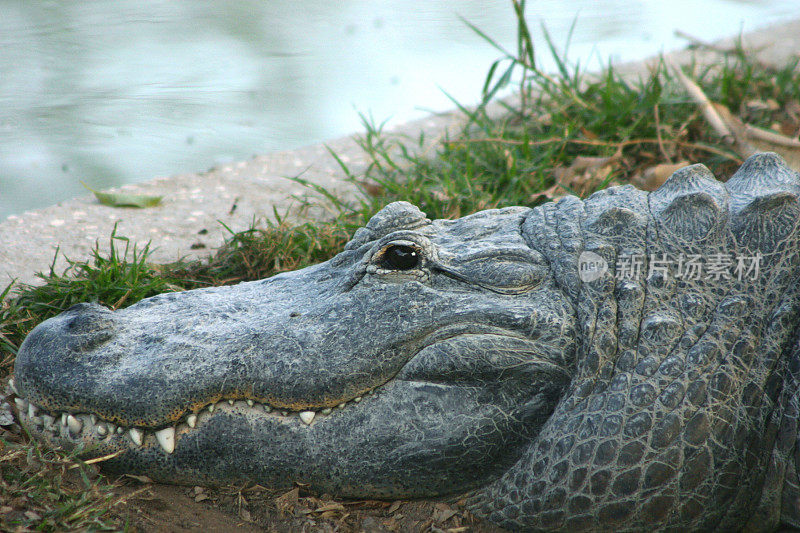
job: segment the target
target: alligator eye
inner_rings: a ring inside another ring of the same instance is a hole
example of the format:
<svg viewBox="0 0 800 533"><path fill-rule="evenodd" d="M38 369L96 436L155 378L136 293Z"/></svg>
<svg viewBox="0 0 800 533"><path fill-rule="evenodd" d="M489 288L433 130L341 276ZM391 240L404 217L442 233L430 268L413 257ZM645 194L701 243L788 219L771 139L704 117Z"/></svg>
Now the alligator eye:
<svg viewBox="0 0 800 533"><path fill-rule="evenodd" d="M395 270L409 270L415 268L419 265L420 259L418 251L414 247L403 245L393 245L388 247L382 255L381 264L384 268Z"/></svg>

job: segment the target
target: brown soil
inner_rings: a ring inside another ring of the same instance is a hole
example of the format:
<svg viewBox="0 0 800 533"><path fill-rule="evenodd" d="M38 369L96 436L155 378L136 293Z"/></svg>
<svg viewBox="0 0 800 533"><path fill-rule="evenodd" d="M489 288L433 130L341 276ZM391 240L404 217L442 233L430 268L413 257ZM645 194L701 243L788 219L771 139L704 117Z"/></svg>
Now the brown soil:
<svg viewBox="0 0 800 533"><path fill-rule="evenodd" d="M495 533L503 530L474 517L465 510L462 501L398 501L392 502L335 500L325 496L320 498L304 494L299 487L281 494L258 487L243 489L211 489L199 487L179 487L125 480L117 491L125 502L115 507L132 531L155 532L277 532L404 532Z"/></svg>

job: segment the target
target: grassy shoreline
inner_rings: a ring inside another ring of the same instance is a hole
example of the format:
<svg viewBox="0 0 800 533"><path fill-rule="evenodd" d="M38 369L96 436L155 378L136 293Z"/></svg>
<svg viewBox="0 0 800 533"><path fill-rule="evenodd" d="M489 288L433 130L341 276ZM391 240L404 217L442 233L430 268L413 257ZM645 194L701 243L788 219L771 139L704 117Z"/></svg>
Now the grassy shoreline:
<svg viewBox="0 0 800 533"><path fill-rule="evenodd" d="M728 178L742 160L729 141L713 131L663 61L639 81L619 74L610 66L602 75L586 75L565 60L544 32L544 45L557 60L560 71L551 75L537 69L531 32L522 19L523 4L514 3L520 23L517 52L507 52L485 37L503 55L487 74L483 103L475 109L461 108L469 120L457 135L443 139L434 154L417 155L424 139L411 143L385 135L380 126L365 121L366 132L359 143L371 162L364 174L354 175L340 159L341 171L363 191L362 199L348 204L320 190L320 198L333 206L336 217L326 222L293 226L281 221L233 234L211 259L164 265L149 264L149 246L139 247L113 232L109 253L94 252L86 261L71 261L66 273L51 271L40 274L43 285L10 286L0 293L0 383L4 383L13 370L14 355L26 334L38 323L81 301L95 301L116 309L158 293L258 279L323 261L340 251L353 231L385 204L402 199L418 205L431 218L453 218L484 209L512 205L534 206L567 193L584 197L610 184L652 185L653 175L685 162L704 163L721 179ZM125 501L114 494L114 481L97 474L96 465L87 465L61 452L49 450L32 441L19 426L0 426L0 529L125 529L126 519L118 507ZM719 61L711 65L691 65L687 70L710 99L725 106L743 122L796 138L800 127L800 71L797 60L780 68L765 67L752 60L744 50L737 48L719 55ZM515 83L517 97L504 103L504 113L491 117L485 109L503 87Z"/></svg>

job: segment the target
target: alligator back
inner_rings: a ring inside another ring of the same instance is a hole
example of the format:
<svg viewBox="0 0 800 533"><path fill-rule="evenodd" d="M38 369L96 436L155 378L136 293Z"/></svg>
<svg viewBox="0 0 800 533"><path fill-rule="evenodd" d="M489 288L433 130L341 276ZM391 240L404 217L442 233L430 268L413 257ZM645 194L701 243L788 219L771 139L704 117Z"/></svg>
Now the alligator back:
<svg viewBox="0 0 800 533"><path fill-rule="evenodd" d="M794 457L798 409L797 378L798 270L800 258L798 237L800 177L772 153L753 155L727 183L718 182L702 164L678 170L660 189L649 194L628 186L599 191L584 202L572 197L534 209L523 228L530 245L548 257L556 279L576 304L581 341L573 380L568 391L523 457L501 479L475 495L472 502L493 520L512 528L577 531L581 530L718 529L772 529L782 522L800 526L799 491Z"/></svg>

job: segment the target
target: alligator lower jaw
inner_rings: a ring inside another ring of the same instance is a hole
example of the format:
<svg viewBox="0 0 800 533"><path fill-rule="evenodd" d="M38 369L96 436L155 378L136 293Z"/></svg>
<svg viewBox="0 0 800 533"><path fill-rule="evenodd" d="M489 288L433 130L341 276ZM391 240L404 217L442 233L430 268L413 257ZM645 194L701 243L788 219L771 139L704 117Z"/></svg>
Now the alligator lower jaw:
<svg viewBox="0 0 800 533"><path fill-rule="evenodd" d="M117 440L116 445L120 445L119 438L126 438L129 448L143 447L151 435L165 453L171 454L174 450L179 436L196 428L199 424L203 424L215 411L228 411L258 417L274 417L284 423L296 424L302 427L308 427L326 417L336 415L336 411L346 408L349 404L362 402L362 395L343 402L333 407L319 410L291 411L274 408L266 404L249 400L239 400L229 399L210 404L198 411L187 414L178 421L163 428L124 427L102 419L93 414L73 412L50 412L40 408L22 397L17 397L15 401L19 411L20 420L27 426L32 427L53 441L71 442L75 444L89 442L99 445L110 444L112 439ZM367 391L363 396L369 395L373 391Z"/></svg>

